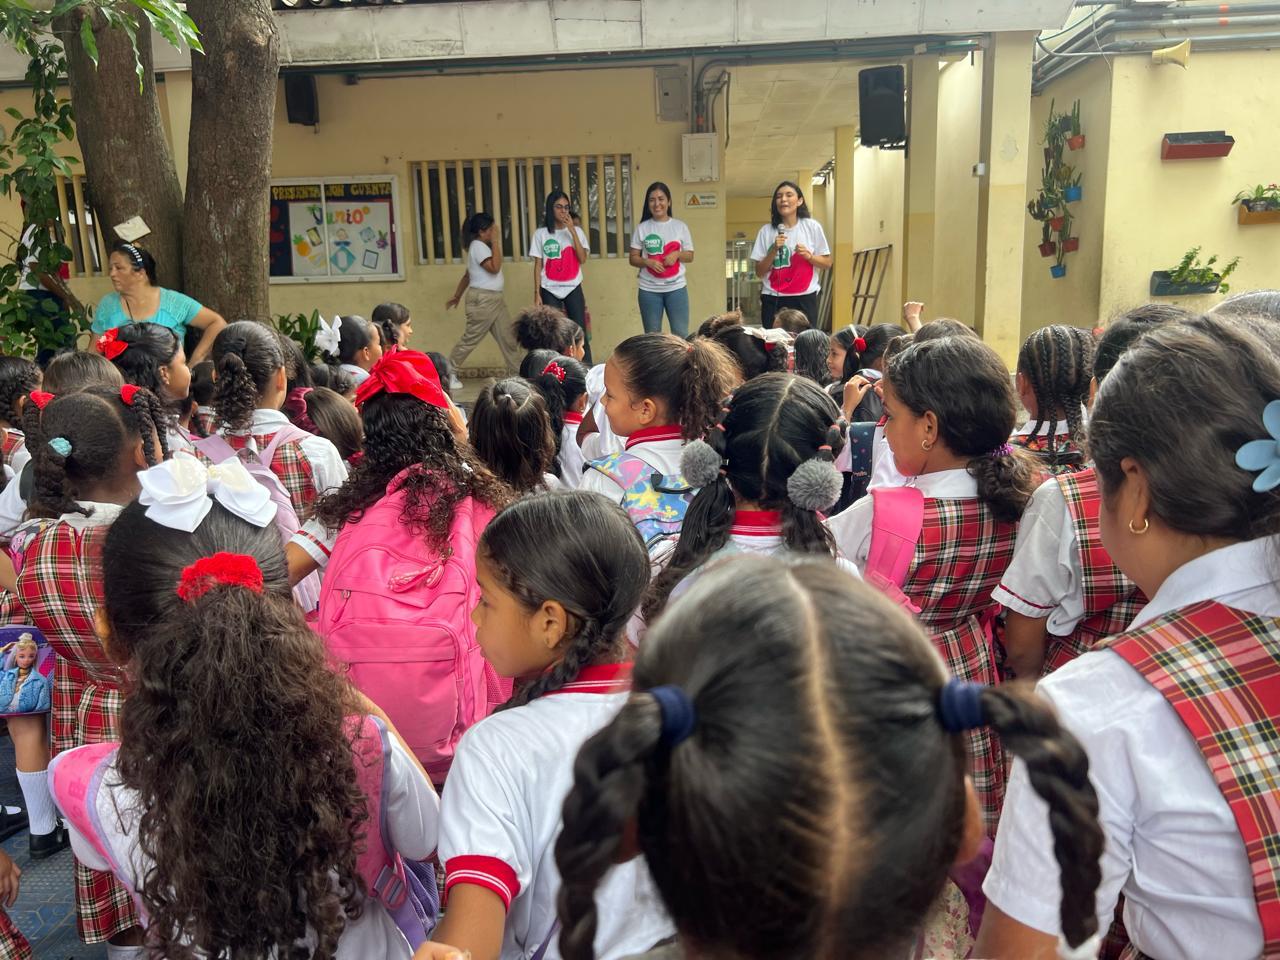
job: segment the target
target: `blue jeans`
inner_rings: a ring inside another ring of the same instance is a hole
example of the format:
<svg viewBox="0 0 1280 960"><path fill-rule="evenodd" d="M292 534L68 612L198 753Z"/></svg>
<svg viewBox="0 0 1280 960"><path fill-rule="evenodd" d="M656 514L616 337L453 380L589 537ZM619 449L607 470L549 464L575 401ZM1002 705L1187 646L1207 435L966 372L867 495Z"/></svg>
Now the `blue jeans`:
<svg viewBox="0 0 1280 960"><path fill-rule="evenodd" d="M672 333L682 338L688 338L689 304L687 286L668 292L650 292L642 289L638 291L638 300L644 331L648 333L661 332L662 326L662 317L665 310Z"/></svg>

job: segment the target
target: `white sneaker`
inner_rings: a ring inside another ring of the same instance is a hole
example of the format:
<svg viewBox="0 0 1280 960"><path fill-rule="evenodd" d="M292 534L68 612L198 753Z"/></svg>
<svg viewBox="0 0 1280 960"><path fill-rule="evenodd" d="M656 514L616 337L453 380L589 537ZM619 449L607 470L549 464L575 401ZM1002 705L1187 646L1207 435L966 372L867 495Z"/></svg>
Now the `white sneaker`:
<svg viewBox="0 0 1280 960"><path fill-rule="evenodd" d="M448 389L452 391L455 390L459 390L463 389L463 384L455 373L451 373L449 380Z"/></svg>

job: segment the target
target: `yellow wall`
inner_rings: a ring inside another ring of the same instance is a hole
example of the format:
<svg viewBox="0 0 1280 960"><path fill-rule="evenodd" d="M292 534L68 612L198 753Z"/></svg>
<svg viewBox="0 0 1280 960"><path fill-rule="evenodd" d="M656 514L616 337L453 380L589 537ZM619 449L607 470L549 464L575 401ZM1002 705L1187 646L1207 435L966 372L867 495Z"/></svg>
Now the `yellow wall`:
<svg viewBox="0 0 1280 960"><path fill-rule="evenodd" d="M1087 143L1081 151L1064 151L1064 161L1083 175L1084 199L1068 206L1074 219L1072 233L1080 239L1080 250L1066 255L1067 276L1054 280L1048 270L1057 260L1041 257L1037 248L1042 237L1040 224L1027 215L1023 266L1022 335L1049 324L1067 324L1091 328L1100 321L1100 277L1104 262L1110 258L1109 244L1114 214L1112 204L1114 193L1111 184L1119 169L1111 169L1113 127L1126 125L1130 120L1112 109L1111 77L1105 64L1091 60L1032 100L1031 127L1035 146L1028 158L1027 201L1035 198L1042 180L1044 127L1052 104L1057 113L1069 113L1076 98L1081 101L1081 128ZM1133 162L1123 153L1126 161L1117 168Z"/></svg>
<svg viewBox="0 0 1280 960"><path fill-rule="evenodd" d="M976 265L977 259L975 228L978 200L978 180L972 176L972 166L978 160L982 85L982 53L977 53L973 65L966 59L945 65L940 71L938 105L938 145L935 194L933 302L926 305L926 319L949 316L971 325L974 321ZM910 290L905 292L904 299L915 299Z"/></svg>
<svg viewBox="0 0 1280 960"><path fill-rule="evenodd" d="M898 322L901 312L901 266L903 219L903 191L905 168L903 152L859 145L854 153L854 175L855 189L853 222L855 251L888 244L892 246L876 310L869 324ZM836 264L837 268L852 269L852 265ZM865 292L867 284L864 279L863 288Z"/></svg>
<svg viewBox="0 0 1280 960"><path fill-rule="evenodd" d="M753 242L760 227L769 222L771 197L731 197L727 200L725 234L727 239L733 239L736 233L742 233L748 242ZM825 228L829 229L827 222L820 219Z"/></svg>

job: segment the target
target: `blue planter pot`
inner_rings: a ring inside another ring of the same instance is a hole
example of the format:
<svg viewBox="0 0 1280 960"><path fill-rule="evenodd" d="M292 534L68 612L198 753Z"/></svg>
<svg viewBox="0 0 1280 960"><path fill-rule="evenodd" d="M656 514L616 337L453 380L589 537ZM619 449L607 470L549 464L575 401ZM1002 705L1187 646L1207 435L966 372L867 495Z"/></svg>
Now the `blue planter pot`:
<svg viewBox="0 0 1280 960"><path fill-rule="evenodd" d="M1064 189L1064 200L1067 202L1076 202L1082 200L1083 190L1082 186L1071 186Z"/></svg>
<svg viewBox="0 0 1280 960"><path fill-rule="evenodd" d="M1066 274L1066 265L1052 265L1050 269L1051 276L1056 279L1064 278Z"/></svg>

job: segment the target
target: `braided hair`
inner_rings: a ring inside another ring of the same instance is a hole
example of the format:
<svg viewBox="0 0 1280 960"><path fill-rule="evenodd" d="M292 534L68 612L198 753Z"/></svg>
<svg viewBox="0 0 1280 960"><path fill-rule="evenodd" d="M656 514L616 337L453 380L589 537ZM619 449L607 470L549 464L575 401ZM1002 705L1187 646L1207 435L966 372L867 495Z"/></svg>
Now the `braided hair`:
<svg viewBox="0 0 1280 960"><path fill-rule="evenodd" d="M1024 342L1019 353L1017 368L1030 385L1036 404L1036 420L1031 436L1036 438L1045 425L1049 424L1047 459L1051 467L1059 467L1060 459L1069 450L1061 449L1053 425L1060 411L1067 422L1069 442L1077 450L1082 450L1085 442L1084 408L1088 401L1093 370L1095 341L1090 331L1069 325L1050 325L1033 332Z"/></svg>
<svg viewBox="0 0 1280 960"><path fill-rule="evenodd" d="M707 443L724 464L717 477L702 485L687 509L679 539L667 567L657 575L645 597L642 613L648 623L661 613L677 584L728 543L738 500L759 504L761 509L782 511L783 541L791 552L835 556L834 539L814 509L798 506L793 500L790 482L800 466L813 459L833 460L843 448L839 409L820 387L807 379L776 372L749 381L725 402L717 427L708 433Z"/></svg>
<svg viewBox="0 0 1280 960"><path fill-rule="evenodd" d="M857 582L828 561L741 556L711 570L677 600L645 637L633 671L633 692L622 710L579 751L555 853L562 884L558 897L561 955L567 960L592 960L597 926L596 890L632 834L682 942L697 943L700 955L750 960L805 957L871 960L908 955L962 845L966 807L964 735L944 729L940 704L947 670L920 627L870 586ZM981 716L1026 764L1031 784L1047 804L1062 881L1061 922L1068 943L1077 947L1096 931L1095 898L1103 840L1084 750L1026 684L1005 684L980 690ZM683 731L673 736L655 689L686 698L691 707Z"/></svg>
<svg viewBox="0 0 1280 960"><path fill-rule="evenodd" d="M570 621L560 661L532 680L518 685L514 696L502 709L520 706L575 680L585 666L621 661L625 645L624 632L649 579L649 559L641 537L623 508L588 490L542 493L516 501L496 516L485 529L477 552L504 588L531 614L550 599L564 607Z"/></svg>
<svg viewBox="0 0 1280 960"><path fill-rule="evenodd" d="M226 326L217 336L212 347L216 386L214 401L218 425L232 432L246 432L251 428L254 411L276 375L285 367L285 355L279 339L272 327L253 321L237 321Z"/></svg>

